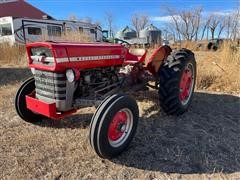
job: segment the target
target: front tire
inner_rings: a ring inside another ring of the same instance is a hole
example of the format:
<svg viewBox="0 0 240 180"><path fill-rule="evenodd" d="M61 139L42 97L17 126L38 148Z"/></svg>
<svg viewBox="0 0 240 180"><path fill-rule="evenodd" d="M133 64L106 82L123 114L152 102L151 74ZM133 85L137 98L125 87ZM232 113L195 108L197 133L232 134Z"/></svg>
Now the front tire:
<svg viewBox="0 0 240 180"><path fill-rule="evenodd" d="M134 136L137 128L139 113L138 107L136 101L127 95L113 95L106 99L98 108L92 119L90 130L90 141L91 145L95 151L101 158L105 158L109 159L117 156L120 154L128 147Z"/></svg>
<svg viewBox="0 0 240 180"><path fill-rule="evenodd" d="M26 95L28 95L34 92L35 88L35 82L34 78L29 78L24 82L18 90L15 97L15 108L17 113L21 118L22 119L27 122L31 123L35 123L41 121L43 118L44 117L38 114L33 113L31 110L27 109L26 102Z"/></svg>
<svg viewBox="0 0 240 180"><path fill-rule="evenodd" d="M160 105L165 112L170 115L179 115L184 113L188 109L191 102L194 90L196 78L196 63L194 55L190 50L186 49L183 49L176 51L169 55L166 61L161 66L159 72L160 84L159 91L159 95Z"/></svg>

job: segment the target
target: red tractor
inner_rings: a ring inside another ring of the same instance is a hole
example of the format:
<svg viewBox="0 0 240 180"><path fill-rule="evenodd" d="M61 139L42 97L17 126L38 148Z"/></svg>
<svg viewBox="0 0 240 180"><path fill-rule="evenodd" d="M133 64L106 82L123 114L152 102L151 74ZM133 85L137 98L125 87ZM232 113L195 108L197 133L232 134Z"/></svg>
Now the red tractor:
<svg viewBox="0 0 240 180"><path fill-rule="evenodd" d="M91 145L98 155L103 158L110 158L115 157L125 150L133 138L138 124L139 112L136 101L131 96L126 94L132 92L140 90L149 86L158 90L160 105L167 114L174 115L179 115L185 112L189 107L192 97L194 89L196 76L196 64L194 55L189 49L182 49L174 51L168 46L163 46L156 49L148 59L146 59L147 50L143 49L129 49L124 46L119 44L97 43L78 43L56 42L35 42L27 45L28 58L33 77L25 81L18 90L15 100L15 107L18 114L23 120L33 123L37 122L44 118L60 119L77 111L79 108L93 106L97 107L96 111L91 120L89 137Z"/></svg>

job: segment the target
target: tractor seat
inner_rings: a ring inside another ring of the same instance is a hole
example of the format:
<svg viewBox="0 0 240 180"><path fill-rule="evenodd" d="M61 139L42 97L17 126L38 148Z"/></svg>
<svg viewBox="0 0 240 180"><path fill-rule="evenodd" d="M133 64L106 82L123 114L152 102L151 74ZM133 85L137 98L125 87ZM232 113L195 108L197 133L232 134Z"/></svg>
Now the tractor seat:
<svg viewBox="0 0 240 180"><path fill-rule="evenodd" d="M139 63L144 61L146 56L147 51L144 49L129 49L129 50L126 56L126 60L125 63L128 64L134 64Z"/></svg>
<svg viewBox="0 0 240 180"><path fill-rule="evenodd" d="M130 49L129 52L130 53L133 55L138 56L143 56L146 52L146 50L144 49Z"/></svg>

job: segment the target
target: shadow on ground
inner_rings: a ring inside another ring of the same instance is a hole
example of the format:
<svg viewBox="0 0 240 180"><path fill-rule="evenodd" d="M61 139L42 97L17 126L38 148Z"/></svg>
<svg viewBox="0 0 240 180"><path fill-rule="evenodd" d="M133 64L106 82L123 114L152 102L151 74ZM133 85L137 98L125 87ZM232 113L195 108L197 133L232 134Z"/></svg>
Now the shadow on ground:
<svg viewBox="0 0 240 180"><path fill-rule="evenodd" d="M140 119L137 133L128 150L123 153L120 157L112 160L114 163L145 170L158 171L160 172L190 174L195 173L211 173L216 172L231 173L240 171L240 98L235 96L227 95L202 93L198 92L196 93L189 111L183 115L178 117L168 116L163 113L161 109L157 107L157 95L156 91L151 91L137 97L140 102L147 98L152 101L156 102L154 105L144 110L143 115ZM88 112L87 114L74 115L56 123L46 120L38 125L59 128L87 128L93 114ZM140 104L140 108L144 108L144 104ZM150 112L157 112L153 114Z"/></svg>
<svg viewBox="0 0 240 180"><path fill-rule="evenodd" d="M27 78L32 76L30 69L26 68L0 68L0 86L12 84L26 80Z"/></svg>
<svg viewBox="0 0 240 180"><path fill-rule="evenodd" d="M47 127L60 129L64 129L68 128L71 129L84 128L84 129L88 127L90 123L91 119L93 115L93 113L85 113L83 114L76 114L65 118L61 120L57 120L45 119L40 122L38 122L34 125L42 126L43 127Z"/></svg>
<svg viewBox="0 0 240 180"><path fill-rule="evenodd" d="M203 93L196 93L191 107L189 111L183 115L178 117L167 116L162 113L161 110L155 114L148 116L148 113L144 113L145 115L140 119L137 133L133 142L130 146L129 150L125 152L118 158L112 160L113 162L127 166L145 170L149 170L170 173L204 173L223 172L225 173L240 172L240 98L229 95L222 95ZM152 107L149 109L156 109L156 107Z"/></svg>

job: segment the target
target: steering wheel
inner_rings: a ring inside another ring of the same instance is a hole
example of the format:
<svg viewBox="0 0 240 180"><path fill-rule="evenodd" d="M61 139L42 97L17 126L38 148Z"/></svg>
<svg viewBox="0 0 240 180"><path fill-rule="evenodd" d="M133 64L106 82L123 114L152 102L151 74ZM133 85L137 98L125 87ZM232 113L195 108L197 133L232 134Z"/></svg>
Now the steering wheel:
<svg viewBox="0 0 240 180"><path fill-rule="evenodd" d="M116 43L118 43L126 47L129 47L131 44L130 43L126 41L121 39L115 38L114 41Z"/></svg>

